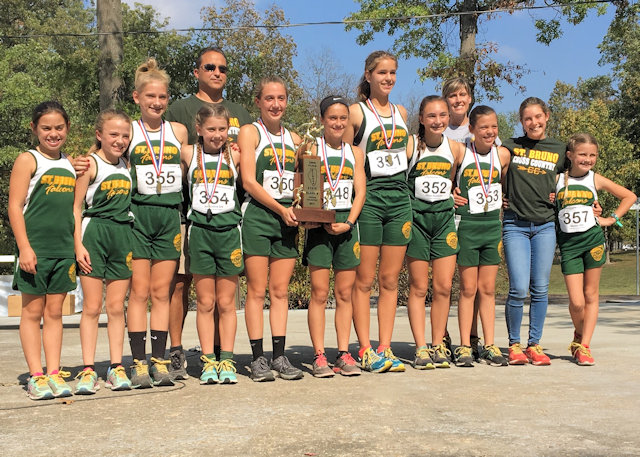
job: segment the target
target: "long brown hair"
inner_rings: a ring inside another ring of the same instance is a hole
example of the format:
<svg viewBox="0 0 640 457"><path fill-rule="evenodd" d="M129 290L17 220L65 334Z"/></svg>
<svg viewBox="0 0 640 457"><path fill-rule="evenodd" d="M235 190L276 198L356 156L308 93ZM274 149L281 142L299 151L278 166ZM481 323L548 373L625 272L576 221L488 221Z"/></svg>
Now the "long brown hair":
<svg viewBox="0 0 640 457"><path fill-rule="evenodd" d="M206 120L212 117L220 117L225 119L228 128L229 124L230 114L226 107L221 104L214 105L205 105L200 108L195 117L195 123L200 126L202 126ZM221 151L228 166L230 166L231 160L229 146L229 140L223 146ZM197 146L204 150L203 137L199 135L197 143ZM201 159L201 155L199 154L199 150L196 150L199 162ZM203 164L200 164L204 169Z"/></svg>
<svg viewBox="0 0 640 457"><path fill-rule="evenodd" d="M424 109L426 105L432 102L439 101L443 102L448 108L446 100L444 97L437 95L430 95L423 98L420 104L419 109L419 117L421 116ZM423 124L419 121L418 134L418 151L422 151L426 149L426 141L424 137L425 135L425 128Z"/></svg>
<svg viewBox="0 0 640 457"><path fill-rule="evenodd" d="M370 96L371 91L369 82L366 79L366 72L372 72L377 66L380 61L387 58L393 60L397 64L397 57L394 55L386 51L379 50L371 53L365 60L365 71L357 87L357 92L358 98L362 101L366 101Z"/></svg>

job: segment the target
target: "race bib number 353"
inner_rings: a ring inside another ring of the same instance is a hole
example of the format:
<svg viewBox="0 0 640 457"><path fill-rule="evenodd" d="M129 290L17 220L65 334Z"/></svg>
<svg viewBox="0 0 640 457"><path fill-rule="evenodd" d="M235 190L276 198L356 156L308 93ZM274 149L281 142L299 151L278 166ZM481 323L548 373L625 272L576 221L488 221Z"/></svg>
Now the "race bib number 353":
<svg viewBox="0 0 640 457"><path fill-rule="evenodd" d="M137 189L140 194L146 195L163 194L180 192L182 188L182 176L181 169L179 164L163 164L160 175L157 175L153 165L136 165Z"/></svg>
<svg viewBox="0 0 640 457"><path fill-rule="evenodd" d="M469 188L468 192L469 210L470 214L479 214L499 210L502 205L502 190L500 184L495 184L490 187L490 189L486 197L481 186L476 186Z"/></svg>

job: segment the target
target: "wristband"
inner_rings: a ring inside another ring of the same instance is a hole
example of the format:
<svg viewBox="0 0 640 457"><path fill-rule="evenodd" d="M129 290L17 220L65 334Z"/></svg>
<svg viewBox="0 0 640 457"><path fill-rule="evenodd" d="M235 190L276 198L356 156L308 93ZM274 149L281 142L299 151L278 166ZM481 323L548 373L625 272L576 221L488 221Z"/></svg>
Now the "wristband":
<svg viewBox="0 0 640 457"><path fill-rule="evenodd" d="M345 223L349 226L349 231L353 230L355 226L355 224L351 222L348 219Z"/></svg>
<svg viewBox="0 0 640 457"><path fill-rule="evenodd" d="M623 227L623 225L618 216L617 216L614 211L611 215L615 220L616 221L615 224L620 227Z"/></svg>

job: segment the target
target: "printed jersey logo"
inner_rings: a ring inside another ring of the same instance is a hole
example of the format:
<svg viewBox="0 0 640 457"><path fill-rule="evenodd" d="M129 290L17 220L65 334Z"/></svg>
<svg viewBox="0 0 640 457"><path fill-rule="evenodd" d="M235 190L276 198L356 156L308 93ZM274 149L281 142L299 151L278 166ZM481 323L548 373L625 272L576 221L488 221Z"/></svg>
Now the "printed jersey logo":
<svg viewBox="0 0 640 457"><path fill-rule="evenodd" d="M474 166L474 168L466 168L463 173L463 177L467 180L468 186L469 187L480 184L480 181L477 170ZM494 169L491 178L493 184L496 181L500 173L498 169ZM485 184L488 177L490 169L482 169L482 173Z"/></svg>
<svg viewBox="0 0 640 457"><path fill-rule="evenodd" d="M498 253L501 259L504 259L504 248L502 240L501 239L499 243L498 244L498 248L497 246Z"/></svg>
<svg viewBox="0 0 640 457"><path fill-rule="evenodd" d="M566 188L561 190L558 194L557 198L561 202L562 206L577 205L589 205L594 199L594 195L592 191L587 189L569 189L567 192Z"/></svg>
<svg viewBox="0 0 640 457"><path fill-rule="evenodd" d="M133 258L132 251L131 251L127 254L126 259L126 265L130 272L131 270L132 272L132 260Z"/></svg>
<svg viewBox="0 0 640 457"><path fill-rule="evenodd" d="M222 185L229 185L233 176L232 170L226 169L221 169L220 171L218 183ZM202 174L202 170L199 168L194 170L193 176L193 180L195 184L203 183ZM213 183L215 180L216 169L206 169L207 183Z"/></svg>
<svg viewBox="0 0 640 457"><path fill-rule="evenodd" d="M353 179L353 168L345 164L342 172L341 179ZM340 170L340 165L330 165L330 173L333 180L337 179L338 174ZM321 174L324 176L326 181L326 168L324 164L321 167Z"/></svg>
<svg viewBox="0 0 640 457"><path fill-rule="evenodd" d="M527 173L536 175L541 174L545 174L549 171L553 171L559 159L559 154L554 152L532 149L528 150L524 148L513 148L514 156L512 159L512 163L518 165L518 170L526 171Z"/></svg>
<svg viewBox="0 0 640 457"><path fill-rule="evenodd" d="M605 247L604 244L602 245L597 246L590 250L590 254L594 260L598 262L602 260L605 251Z"/></svg>
<svg viewBox="0 0 640 457"><path fill-rule="evenodd" d="M174 249L175 247L176 251L180 252L181 248L181 244L182 238L180 233L179 233L174 237L173 241Z"/></svg>
<svg viewBox="0 0 640 457"><path fill-rule="evenodd" d="M387 149L384 136L380 128L378 126L371 134L368 141L369 148L366 150L380 150ZM406 146L407 136L407 131L402 128L396 128L396 129L391 148ZM390 138L392 134L392 129L386 129L387 138Z"/></svg>
<svg viewBox="0 0 640 457"><path fill-rule="evenodd" d="M360 258L360 243L357 241L356 241L353 246L353 251L356 258L357 259L359 260Z"/></svg>
<svg viewBox="0 0 640 457"><path fill-rule="evenodd" d="M131 187L131 182L127 179L115 179L113 180L103 181L100 186L100 190L107 192L106 196L107 200L108 200L117 195L129 195Z"/></svg>
<svg viewBox="0 0 640 457"><path fill-rule="evenodd" d="M404 223L401 230L405 238L408 239L410 238L411 232L412 222L408 221Z"/></svg>
<svg viewBox="0 0 640 457"><path fill-rule="evenodd" d="M75 177L67 176L63 176L46 174L41 177L40 182L43 186L46 186L46 194L49 194L50 192L57 193L70 193L74 192L76 180Z"/></svg>
<svg viewBox="0 0 640 457"><path fill-rule="evenodd" d="M234 266L239 267L242 265L242 252L240 248L233 250L230 256L230 259Z"/></svg>
<svg viewBox="0 0 640 457"><path fill-rule="evenodd" d="M273 151L270 145L267 145L263 151L263 156L269 159L269 164L275 166L275 161L276 159L273 153ZM296 153L291 149L287 148L286 151L285 163L295 163ZM282 158L282 146L276 148L276 153L280 162L281 162Z"/></svg>
<svg viewBox="0 0 640 457"><path fill-rule="evenodd" d="M449 247L453 249L456 249L458 244L458 237L456 231L451 231L453 232L448 233L446 237L446 242Z"/></svg>
<svg viewBox="0 0 640 457"><path fill-rule="evenodd" d="M74 283L76 282L76 265L74 262L69 268L68 272L68 276L71 282Z"/></svg>
<svg viewBox="0 0 640 457"><path fill-rule="evenodd" d="M429 160L431 161L421 161L416 164L416 171L419 172L421 176L431 175L446 176L448 177L450 174L452 166L450 162L446 161L440 162L436 162Z"/></svg>
<svg viewBox="0 0 640 457"><path fill-rule="evenodd" d="M134 149L133 154L140 157L138 159L141 164L152 163L152 158L150 153L146 144L142 143L137 145ZM180 151L176 146L165 143L163 161L168 162L175 158L173 157L179 156ZM153 146L154 153L157 157L159 153L159 146Z"/></svg>

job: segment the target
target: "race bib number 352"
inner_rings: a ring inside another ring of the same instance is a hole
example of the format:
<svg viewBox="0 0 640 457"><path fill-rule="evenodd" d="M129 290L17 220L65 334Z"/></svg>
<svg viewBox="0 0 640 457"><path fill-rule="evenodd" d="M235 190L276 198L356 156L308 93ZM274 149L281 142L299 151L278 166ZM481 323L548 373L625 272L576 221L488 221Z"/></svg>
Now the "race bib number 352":
<svg viewBox="0 0 640 457"><path fill-rule="evenodd" d="M415 197L418 199L429 202L434 202L446 200L451 196L452 183L449 179L436 175L428 175L424 176L420 176L415 179Z"/></svg>

